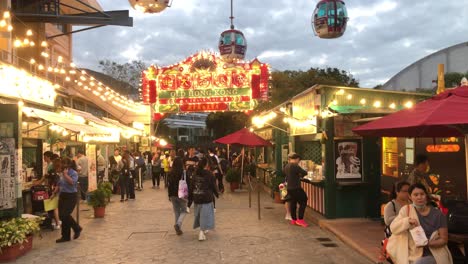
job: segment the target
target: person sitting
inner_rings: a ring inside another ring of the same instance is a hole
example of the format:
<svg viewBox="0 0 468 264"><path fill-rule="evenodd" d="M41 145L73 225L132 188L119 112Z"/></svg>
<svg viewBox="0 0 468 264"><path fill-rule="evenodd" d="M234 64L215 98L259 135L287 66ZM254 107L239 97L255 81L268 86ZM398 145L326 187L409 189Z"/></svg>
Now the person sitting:
<svg viewBox="0 0 468 264"><path fill-rule="evenodd" d="M391 197L392 200L385 205L384 210L384 221L386 226L385 233L387 238L391 236L390 225L398 214L402 207L409 204L409 199L408 190L411 185L407 182L403 181L398 183L394 185Z"/></svg>

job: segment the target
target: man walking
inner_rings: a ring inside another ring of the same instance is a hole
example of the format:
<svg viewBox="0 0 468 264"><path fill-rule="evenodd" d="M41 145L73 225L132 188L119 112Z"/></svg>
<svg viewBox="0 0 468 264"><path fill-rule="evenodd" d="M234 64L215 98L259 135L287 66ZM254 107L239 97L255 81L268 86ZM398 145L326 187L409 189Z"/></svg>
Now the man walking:
<svg viewBox="0 0 468 264"><path fill-rule="evenodd" d="M304 215L307 203L307 195L301 187L301 183L300 179L307 175L307 172L298 165L300 160L300 156L295 153L290 153L288 156L288 164L284 167L283 171L286 176L287 188L288 195L290 196L290 210L292 219L290 223L294 225L298 225L303 227L307 227L308 225L304 220ZM296 211L298 202L299 203L299 207L298 218Z"/></svg>
<svg viewBox="0 0 468 264"><path fill-rule="evenodd" d="M86 196L88 189L88 163L88 159L85 155L83 149L82 151L81 149L77 151L77 159L78 173L80 186L81 198L83 201L86 200Z"/></svg>

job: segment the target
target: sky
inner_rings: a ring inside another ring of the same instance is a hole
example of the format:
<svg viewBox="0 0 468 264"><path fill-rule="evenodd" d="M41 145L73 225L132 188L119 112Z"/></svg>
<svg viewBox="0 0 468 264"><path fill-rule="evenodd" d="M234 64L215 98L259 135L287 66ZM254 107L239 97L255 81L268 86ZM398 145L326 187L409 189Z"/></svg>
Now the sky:
<svg viewBox="0 0 468 264"><path fill-rule="evenodd" d="M346 0L349 18L348 27L343 37L329 40L315 37L311 25L311 16L318 1L294 0L234 0L234 25L246 35L248 45L246 59L250 60L256 58L269 64L273 70L307 70L312 67L336 67L349 72L360 82L360 86L370 88L384 83L407 66L428 55L439 50L468 40L468 0ZM158 14L144 14L133 10L127 0L98 0L104 10L130 10L130 15L133 19L133 27L108 26L74 34L73 47L75 63L81 67L99 70L98 61L107 59L121 63L137 60L141 60L149 64L164 66L180 62L185 58L201 50L217 51L217 46L220 33L229 28L230 0L174 0L171 7Z"/></svg>

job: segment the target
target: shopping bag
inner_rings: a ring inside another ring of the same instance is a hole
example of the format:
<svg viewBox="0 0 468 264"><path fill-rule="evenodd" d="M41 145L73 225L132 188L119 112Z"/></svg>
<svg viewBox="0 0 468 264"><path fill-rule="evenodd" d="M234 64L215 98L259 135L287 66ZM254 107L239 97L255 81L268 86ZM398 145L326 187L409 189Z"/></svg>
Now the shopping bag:
<svg viewBox="0 0 468 264"><path fill-rule="evenodd" d="M183 180L182 178L179 182L178 193L178 197L182 199L186 199L188 196L188 186L186 180L186 172L184 169L183 176Z"/></svg>
<svg viewBox="0 0 468 264"><path fill-rule="evenodd" d="M42 202L44 202L44 208L46 212L49 211L53 210L57 208L58 208L58 200L59 202L58 196L56 196L51 199L46 199Z"/></svg>
<svg viewBox="0 0 468 264"><path fill-rule="evenodd" d="M428 239L425 233L423 228L421 226L417 226L410 230L410 233L415 243L416 247L422 247L427 245L428 243Z"/></svg>

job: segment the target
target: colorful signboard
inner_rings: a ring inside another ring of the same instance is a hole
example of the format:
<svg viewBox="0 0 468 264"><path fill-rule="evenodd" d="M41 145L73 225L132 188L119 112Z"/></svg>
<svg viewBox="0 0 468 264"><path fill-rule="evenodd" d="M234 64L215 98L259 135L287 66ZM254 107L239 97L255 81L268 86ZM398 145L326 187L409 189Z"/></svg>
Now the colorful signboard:
<svg viewBox="0 0 468 264"><path fill-rule="evenodd" d="M142 96L144 104L151 104L155 113L203 112L230 111L243 111L252 110L257 104L258 100L268 100L269 69L267 64L263 64L256 59L250 62L235 62L231 63L223 61L220 57L212 53L200 52L175 65L160 68L153 65L142 73Z"/></svg>

